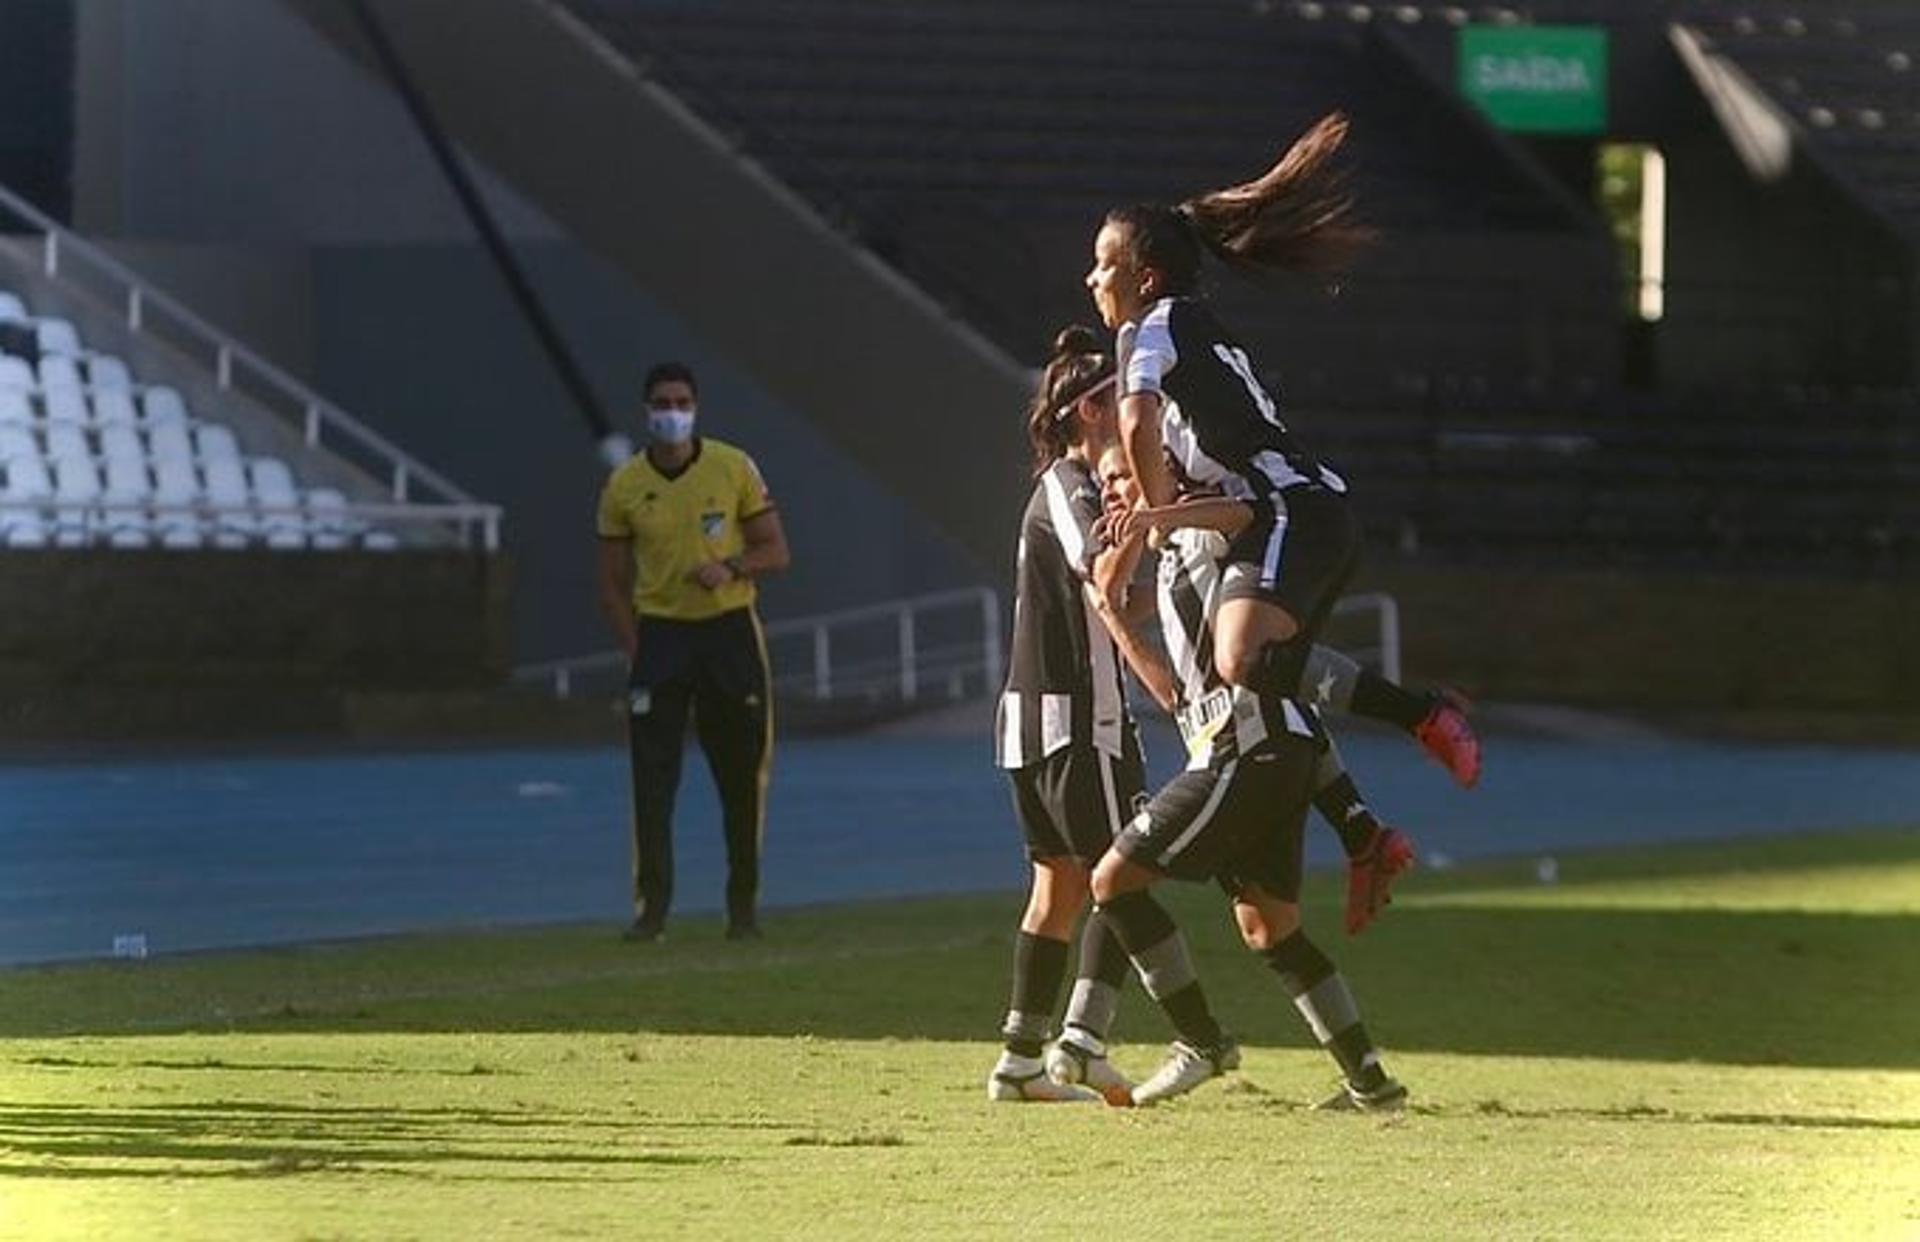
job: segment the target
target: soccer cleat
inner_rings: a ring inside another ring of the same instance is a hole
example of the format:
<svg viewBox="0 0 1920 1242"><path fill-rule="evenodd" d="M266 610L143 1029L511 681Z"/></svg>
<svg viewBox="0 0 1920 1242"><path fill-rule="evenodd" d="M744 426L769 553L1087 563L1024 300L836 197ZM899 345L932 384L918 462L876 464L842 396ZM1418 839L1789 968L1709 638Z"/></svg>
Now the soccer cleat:
<svg viewBox="0 0 1920 1242"><path fill-rule="evenodd" d="M1084 1085L1093 1089L1112 1107L1128 1107L1133 1104L1132 1083L1111 1064L1102 1045L1092 1035L1070 1032L1063 1035L1047 1049L1045 1056L1046 1073L1054 1083L1065 1086Z"/></svg>
<svg viewBox="0 0 1920 1242"><path fill-rule="evenodd" d="M1335 1094L1315 1105L1315 1111L1388 1113L1403 1111L1409 1098L1407 1087L1389 1076L1371 1091L1364 1091L1345 1081Z"/></svg>
<svg viewBox="0 0 1920 1242"><path fill-rule="evenodd" d="M1177 1040L1172 1044L1168 1057L1154 1074L1133 1089L1131 1094L1134 1105L1146 1106L1190 1092L1207 1081L1237 1068L1241 1059L1239 1044L1229 1036L1223 1036L1221 1042L1210 1048L1197 1047L1183 1040Z"/></svg>
<svg viewBox="0 0 1920 1242"><path fill-rule="evenodd" d="M1441 764L1463 788L1473 788L1479 779L1481 767L1481 749L1479 740L1466 714L1467 701L1453 691L1440 691L1433 696L1433 704L1428 714L1411 732L1415 740L1427 754Z"/></svg>
<svg viewBox="0 0 1920 1242"><path fill-rule="evenodd" d="M993 1102L1089 1102L1100 1098L1092 1092L1078 1086L1058 1084L1050 1079L1038 1058L1016 1056L1010 1052L1003 1052L987 1080L987 1098Z"/></svg>
<svg viewBox="0 0 1920 1242"><path fill-rule="evenodd" d="M1345 929L1349 935L1358 935L1391 900L1390 888L1394 879L1412 867L1416 858L1411 839L1396 829L1382 826L1376 833L1365 853L1349 861L1347 902L1345 912Z"/></svg>
<svg viewBox="0 0 1920 1242"><path fill-rule="evenodd" d="M632 924L621 933L621 940L634 943L652 943L664 938L664 919L642 916L635 919Z"/></svg>
<svg viewBox="0 0 1920 1242"><path fill-rule="evenodd" d="M749 941L762 939L762 934L756 919L748 918L728 921L724 937L730 941Z"/></svg>

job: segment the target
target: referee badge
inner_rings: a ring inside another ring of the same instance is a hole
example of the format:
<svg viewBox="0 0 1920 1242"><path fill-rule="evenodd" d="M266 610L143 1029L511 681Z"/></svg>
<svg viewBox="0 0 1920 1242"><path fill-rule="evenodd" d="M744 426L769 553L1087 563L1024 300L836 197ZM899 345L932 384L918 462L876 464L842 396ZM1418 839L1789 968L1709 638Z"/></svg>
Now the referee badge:
<svg viewBox="0 0 1920 1242"><path fill-rule="evenodd" d="M704 536L709 540L718 540L724 532L725 516L724 512L712 511L701 514L701 523Z"/></svg>

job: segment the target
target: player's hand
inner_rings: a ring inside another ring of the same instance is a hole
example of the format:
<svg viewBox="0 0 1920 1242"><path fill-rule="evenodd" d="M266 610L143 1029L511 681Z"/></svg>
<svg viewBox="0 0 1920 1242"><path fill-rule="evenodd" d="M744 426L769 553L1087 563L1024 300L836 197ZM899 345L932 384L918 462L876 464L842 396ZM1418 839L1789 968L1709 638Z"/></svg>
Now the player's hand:
<svg viewBox="0 0 1920 1242"><path fill-rule="evenodd" d="M714 590L734 580L736 575L729 565L718 561L712 561L701 564L688 575L692 581L709 590Z"/></svg>

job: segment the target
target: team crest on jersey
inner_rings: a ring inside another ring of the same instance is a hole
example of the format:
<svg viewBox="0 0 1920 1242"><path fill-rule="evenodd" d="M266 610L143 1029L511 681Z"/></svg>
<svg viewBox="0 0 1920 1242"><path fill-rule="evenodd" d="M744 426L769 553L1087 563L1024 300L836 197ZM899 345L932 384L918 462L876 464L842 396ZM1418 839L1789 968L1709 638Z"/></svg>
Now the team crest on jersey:
<svg viewBox="0 0 1920 1242"><path fill-rule="evenodd" d="M709 511L701 515L701 523L704 536L710 540L716 540L723 534L725 519L725 512L715 511Z"/></svg>

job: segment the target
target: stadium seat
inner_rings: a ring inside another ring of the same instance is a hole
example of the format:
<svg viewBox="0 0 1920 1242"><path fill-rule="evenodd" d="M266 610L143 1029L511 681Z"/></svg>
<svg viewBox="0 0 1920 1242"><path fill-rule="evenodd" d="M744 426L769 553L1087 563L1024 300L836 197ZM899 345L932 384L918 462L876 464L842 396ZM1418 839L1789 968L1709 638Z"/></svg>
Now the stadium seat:
<svg viewBox="0 0 1920 1242"><path fill-rule="evenodd" d="M267 545L276 549L297 549L305 546L305 528L298 511L300 504L291 473L285 463L276 458L257 458L248 465L255 502L266 509L279 511L261 514L261 521Z"/></svg>
<svg viewBox="0 0 1920 1242"><path fill-rule="evenodd" d="M101 425L98 432L101 457L109 463L119 460L127 460L143 464L146 454L138 431L130 424L114 422Z"/></svg>
<svg viewBox="0 0 1920 1242"><path fill-rule="evenodd" d="M403 546L398 536L392 532L382 529L373 529L366 532L361 544L370 551L397 551Z"/></svg>
<svg viewBox="0 0 1920 1242"><path fill-rule="evenodd" d="M23 459L29 458L40 460L41 450L29 424L0 421L0 464L16 458Z"/></svg>
<svg viewBox="0 0 1920 1242"><path fill-rule="evenodd" d="M188 413L183 399L178 391L170 387L162 385L147 388L142 396L142 405L147 421L151 423L176 422L185 423L188 419Z"/></svg>
<svg viewBox="0 0 1920 1242"><path fill-rule="evenodd" d="M215 423L200 423L194 429L194 440L198 456L205 462L217 460L230 460L238 462L240 455L237 441L232 431L223 425Z"/></svg>
<svg viewBox="0 0 1920 1242"><path fill-rule="evenodd" d="M131 392L124 389L96 390L93 399L93 409L95 422L104 426L124 425L130 428L139 422L139 415Z"/></svg>
<svg viewBox="0 0 1920 1242"><path fill-rule="evenodd" d="M120 503L142 503L152 499L154 490L153 483L143 459L137 454L131 456L106 456L103 467L104 477L102 497L104 501Z"/></svg>
<svg viewBox="0 0 1920 1242"><path fill-rule="evenodd" d="M153 461L154 501L159 505L196 505L202 498L200 482L190 457L184 455L175 457L155 457ZM196 548L201 546L201 524L197 515L186 512L158 512L155 516L155 528L162 546L170 548Z"/></svg>
<svg viewBox="0 0 1920 1242"><path fill-rule="evenodd" d="M25 305L17 295L6 291L0 291L0 320L9 321L19 321L27 318L28 314Z"/></svg>
<svg viewBox="0 0 1920 1242"><path fill-rule="evenodd" d="M206 459L203 464L207 501L217 510L211 519L212 542L216 547L230 549L244 548L253 542L260 530L260 522L250 509L251 500L244 466L237 456Z"/></svg>
<svg viewBox="0 0 1920 1242"><path fill-rule="evenodd" d="M0 387L0 425L28 425L34 421L34 413L30 397L26 391L19 389Z"/></svg>
<svg viewBox="0 0 1920 1242"><path fill-rule="evenodd" d="M351 546L355 532L353 523L346 510L346 499L342 493L333 488L316 488L309 491L306 496L307 518L306 528L313 548L321 550L341 550Z"/></svg>
<svg viewBox="0 0 1920 1242"><path fill-rule="evenodd" d="M6 461L6 497L13 500L44 500L53 497L53 485L45 464L37 452L33 455L12 457Z"/></svg>
<svg viewBox="0 0 1920 1242"><path fill-rule="evenodd" d="M64 506L53 513L53 533L55 546L70 548L87 546L100 516L98 511L74 507L101 500L100 477L91 461L83 458L57 459L53 461L54 498Z"/></svg>
<svg viewBox="0 0 1920 1242"><path fill-rule="evenodd" d="M191 461L194 455L193 445L188 427L184 422L163 422L150 426L148 433L148 453L156 461Z"/></svg>
<svg viewBox="0 0 1920 1242"><path fill-rule="evenodd" d="M45 430L46 455L50 462L56 464L71 460L90 461L94 453L81 422L66 420L54 421L50 419Z"/></svg>
<svg viewBox="0 0 1920 1242"><path fill-rule="evenodd" d="M96 391L107 389L126 390L131 388L131 376L125 363L117 357L103 354L94 354L87 360L87 378Z"/></svg>
<svg viewBox="0 0 1920 1242"><path fill-rule="evenodd" d="M0 390L16 390L28 393L37 386L38 382L32 366L26 360L9 355L0 355Z"/></svg>
<svg viewBox="0 0 1920 1242"><path fill-rule="evenodd" d="M49 541L49 534L44 517L35 509L0 501L0 545L11 549L26 548L45 548Z"/></svg>
<svg viewBox="0 0 1920 1242"><path fill-rule="evenodd" d="M66 355L70 358L81 354L84 350L77 331L69 320L57 317L46 317L36 321L36 330L38 346L43 355L54 354Z"/></svg>

